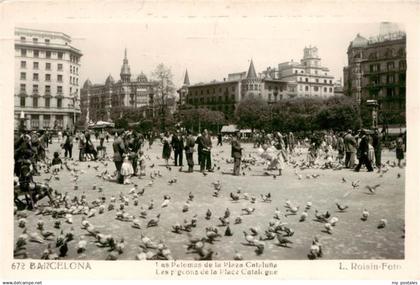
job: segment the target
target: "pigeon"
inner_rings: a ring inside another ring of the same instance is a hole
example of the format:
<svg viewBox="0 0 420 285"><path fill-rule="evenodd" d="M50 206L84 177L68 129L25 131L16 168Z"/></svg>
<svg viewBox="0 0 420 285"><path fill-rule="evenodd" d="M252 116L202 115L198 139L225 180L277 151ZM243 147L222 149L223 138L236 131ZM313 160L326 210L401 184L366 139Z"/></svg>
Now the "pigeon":
<svg viewBox="0 0 420 285"><path fill-rule="evenodd" d="M256 241L254 237L254 235L253 237L250 233L249 235L246 231L243 231L245 239L247 243L247 244L251 245L255 245L255 241Z"/></svg>
<svg viewBox="0 0 420 285"><path fill-rule="evenodd" d="M289 244L292 244L293 242L286 238L286 237L279 233L278 232L276 236L279 243L278 244L278 245L284 247L289 247Z"/></svg>
<svg viewBox="0 0 420 285"><path fill-rule="evenodd" d="M387 220L385 219L381 219L377 227L379 229L385 228L387 224Z"/></svg>
<svg viewBox="0 0 420 285"><path fill-rule="evenodd" d="M184 204L182 209L182 213L183 211L184 213L188 211L189 209L190 203L189 205L189 200L187 200Z"/></svg>
<svg viewBox="0 0 420 285"><path fill-rule="evenodd" d="M231 199L234 201L238 201L240 198L239 194L231 192L230 195Z"/></svg>
<svg viewBox="0 0 420 285"><path fill-rule="evenodd" d="M377 185L371 186L367 185L366 187L369 191L371 194L375 194L377 188L380 187L380 184L375 184Z"/></svg>
<svg viewBox="0 0 420 285"><path fill-rule="evenodd" d="M326 233L331 234L332 234L332 225L329 223L325 223L324 225L325 231Z"/></svg>
<svg viewBox="0 0 420 285"><path fill-rule="evenodd" d="M140 223L141 224L139 219L134 219L132 223L132 227L134 228L141 229Z"/></svg>
<svg viewBox="0 0 420 285"><path fill-rule="evenodd" d="M332 217L329 221L329 223L332 224L330 225L334 227L338 221L338 218L336 217Z"/></svg>
<svg viewBox="0 0 420 285"><path fill-rule="evenodd" d="M305 210L304 213L303 211L300 217L299 222L304 222L308 216L308 214Z"/></svg>
<svg viewBox="0 0 420 285"><path fill-rule="evenodd" d="M226 208L224 215L224 217L225 219L230 217L230 212L229 208Z"/></svg>
<svg viewBox="0 0 420 285"><path fill-rule="evenodd" d="M191 191L190 193L189 191L188 200L192 202L194 198L194 196Z"/></svg>
<svg viewBox="0 0 420 285"><path fill-rule="evenodd" d="M251 208L249 207L247 208L242 208L242 210L243 214L248 215L252 214L255 210L255 208Z"/></svg>
<svg viewBox="0 0 420 285"><path fill-rule="evenodd" d="M21 228L25 228L26 226L27 220L24 218L22 218L18 220L18 226Z"/></svg>
<svg viewBox="0 0 420 285"><path fill-rule="evenodd" d="M124 250L125 246L125 243L124 238L121 238L119 242L116 245L116 249L119 254L122 254Z"/></svg>
<svg viewBox="0 0 420 285"><path fill-rule="evenodd" d="M151 210L154 208L154 202L152 199L149 204L148 209Z"/></svg>
<svg viewBox="0 0 420 285"><path fill-rule="evenodd" d="M165 199L161 205L162 208L167 207L169 205L170 201L170 199Z"/></svg>
<svg viewBox="0 0 420 285"><path fill-rule="evenodd" d="M348 206L346 205L342 205L337 202L336 205L339 211L342 212L346 211L348 208Z"/></svg>
<svg viewBox="0 0 420 285"><path fill-rule="evenodd" d="M219 221L221 222L221 226L225 226L229 224L228 218L223 217L219 217Z"/></svg>
<svg viewBox="0 0 420 285"><path fill-rule="evenodd" d="M362 215L361 220L363 221L367 221L367 220L369 216L369 213L365 208L362 213Z"/></svg>
<svg viewBox="0 0 420 285"><path fill-rule="evenodd" d="M346 183L347 181L343 176L342 179L342 183Z"/></svg>
<svg viewBox="0 0 420 285"><path fill-rule="evenodd" d="M291 207L286 209L286 213L287 212L285 215L286 217L290 215L296 215L299 209L299 206L293 206Z"/></svg>
<svg viewBox="0 0 420 285"><path fill-rule="evenodd" d="M313 240L311 245L310 247L310 251L308 255L308 258L311 259L316 259L322 257L322 249L321 245L318 241L317 239L315 240Z"/></svg>
<svg viewBox="0 0 420 285"><path fill-rule="evenodd" d="M158 214L157 213L156 218L153 218L149 220L147 224L147 228L152 227L158 226L159 221L160 217L160 214Z"/></svg>
<svg viewBox="0 0 420 285"><path fill-rule="evenodd" d="M209 208L206 213L205 219L208 220L210 220L212 215L212 213Z"/></svg>
<svg viewBox="0 0 420 285"><path fill-rule="evenodd" d="M235 254L233 259L236 260L243 260L243 256L237 251L235 249Z"/></svg>
<svg viewBox="0 0 420 285"><path fill-rule="evenodd" d="M269 193L265 194L261 194L261 198L263 202L271 202L271 194Z"/></svg>
<svg viewBox="0 0 420 285"><path fill-rule="evenodd" d="M82 253L86 251L87 243L87 241L81 238L79 242L78 241L77 249L77 253Z"/></svg>
<svg viewBox="0 0 420 285"><path fill-rule="evenodd" d="M281 216L281 212L277 207L276 210L275 210L273 218L278 220L282 219L280 218Z"/></svg>
<svg viewBox="0 0 420 285"><path fill-rule="evenodd" d="M353 189L355 189L359 187L359 185L360 181L358 180L354 181L352 181L352 185Z"/></svg>
<svg viewBox="0 0 420 285"><path fill-rule="evenodd" d="M237 224L241 224L242 222L242 218L240 217L236 217L234 223Z"/></svg>
<svg viewBox="0 0 420 285"><path fill-rule="evenodd" d="M312 206L312 202L307 202L306 207L305 205L305 210L310 210Z"/></svg>

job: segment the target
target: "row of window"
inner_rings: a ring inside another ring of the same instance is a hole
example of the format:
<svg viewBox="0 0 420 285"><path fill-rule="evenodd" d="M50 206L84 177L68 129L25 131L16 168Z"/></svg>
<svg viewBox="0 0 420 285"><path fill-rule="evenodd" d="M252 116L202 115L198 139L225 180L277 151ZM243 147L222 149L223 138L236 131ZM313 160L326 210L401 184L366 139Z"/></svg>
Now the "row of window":
<svg viewBox="0 0 420 285"><path fill-rule="evenodd" d="M304 74L305 73L304 70L300 70L300 73L300 74ZM297 74L299 73L299 71L298 70L294 70L294 73ZM316 75L318 75L318 70L315 70L314 73ZM328 75L327 72L324 72L324 75L327 76Z"/></svg>
<svg viewBox="0 0 420 285"><path fill-rule="evenodd" d="M32 106L27 106L27 98L23 96L21 96L20 99L20 107L31 107L35 108L42 107L48 108L52 107L51 104L51 99L55 99L53 98L45 97L44 100L44 106L40 106L38 97L33 97L32 100ZM62 108L62 98L55 98L56 102L56 106L53 106L57 108Z"/></svg>
<svg viewBox="0 0 420 285"><path fill-rule="evenodd" d="M370 83L374 85L377 85L381 83L394 83L396 82L396 78L395 74L387 74L386 76L382 76L381 78L379 76L371 76L370 79ZM402 73L398 75L398 78L400 83L405 83L406 79L406 74ZM382 79L382 81L380 80L381 79Z"/></svg>
<svg viewBox="0 0 420 285"><path fill-rule="evenodd" d="M328 87L322 87L314 86L312 87L314 92L318 92L323 90L324 93L327 93L329 90L329 93L332 93L333 92L333 88L332 87L326 88ZM304 86L304 90L307 91L309 91L311 89L310 86ZM301 85L299 85L299 91L303 91L303 86Z"/></svg>
<svg viewBox="0 0 420 285"><path fill-rule="evenodd" d="M370 64L369 67L369 71L372 72L376 72L381 71L381 64L377 63L378 64ZM386 63L386 71L391 71L395 69L395 66L394 61L392 61ZM406 61L404 60L402 60L398 62L399 69L401 70L405 70L406 68Z"/></svg>
<svg viewBox="0 0 420 285"><path fill-rule="evenodd" d="M50 59L52 58L52 55L56 56L57 59L63 59L63 52L56 52L46 51L34 50L20 49L20 54L22 57L26 57L32 50L32 54L34 58L37 58L44 57L44 53L45 54L45 58Z"/></svg>
<svg viewBox="0 0 420 285"><path fill-rule="evenodd" d="M32 87L32 91L35 95L36 94L39 92L39 85L37 84L33 84ZM20 84L20 92L22 93L26 93L26 84ZM46 94L50 94L51 92L51 86L49 85L45 85L45 92ZM63 92L63 87L61 86L57 86L57 94L62 94ZM72 94L73 89L74 88L70 87L70 94ZM77 87L75 90L75 93L79 92L78 91Z"/></svg>
<svg viewBox="0 0 420 285"><path fill-rule="evenodd" d="M52 58L61 60L62 58L63 60L64 53L62 52L56 52L48 51L36 50L26 49L22 48L21 50L20 48L20 55L23 57L27 57L31 52L34 59L35 58L45 58L50 59ZM70 62L75 63L79 63L79 56L71 55L70 56Z"/></svg>
<svg viewBox="0 0 420 285"><path fill-rule="evenodd" d="M79 78L70 76L70 84L78 85L78 79ZM39 74L37 73L33 73L32 81L39 81ZM26 72L21 72L20 75L20 80L25 80L27 79ZM45 74L45 81L49 82L50 80L51 82L51 74ZM59 74L57 76L57 82L63 82L63 75Z"/></svg>
<svg viewBox="0 0 420 285"><path fill-rule="evenodd" d="M309 79L307 78L303 79L302 77L299 77L299 81L301 82L305 81L303 82L309 82ZM329 80L329 81L325 79L323 81L324 84L332 84L332 80ZM320 83L320 80L317 78L315 78L315 83Z"/></svg>
<svg viewBox="0 0 420 285"><path fill-rule="evenodd" d="M26 69L27 67L27 63L26 61L22 61L20 62L20 66L22 69ZM39 68L39 62L33 62L33 68L34 70L38 70ZM57 65L57 71L63 71L63 64L59 63ZM51 70L51 63L47 63L49 62L45 63L45 70Z"/></svg>
<svg viewBox="0 0 420 285"><path fill-rule="evenodd" d="M33 73L33 76L32 80L35 81L39 81L39 74L37 73ZM20 75L20 79L22 80L26 80L26 72L21 72ZM63 75L59 74L57 76L57 82L63 82ZM51 74L45 74L45 81L51 81Z"/></svg>
<svg viewBox="0 0 420 285"><path fill-rule="evenodd" d="M47 45L48 44L50 43L50 39L46 38L45 37L44 41ZM38 43L38 38L32 38L33 43ZM20 39L22 41L26 41L26 37L25 36L21 36Z"/></svg>
<svg viewBox="0 0 420 285"><path fill-rule="evenodd" d="M199 89L201 90L190 90L190 94L193 95L199 95L199 94L203 95L204 93L204 89ZM216 89L218 88L210 88L205 90L206 91L206 95L207 94L213 93L212 94L216 93ZM236 88L235 87L235 86L230 87L232 88L226 87L225 86L224 91L227 92L229 91L229 89L234 92ZM222 89L220 86L218 89L219 93L223 92L222 91Z"/></svg>

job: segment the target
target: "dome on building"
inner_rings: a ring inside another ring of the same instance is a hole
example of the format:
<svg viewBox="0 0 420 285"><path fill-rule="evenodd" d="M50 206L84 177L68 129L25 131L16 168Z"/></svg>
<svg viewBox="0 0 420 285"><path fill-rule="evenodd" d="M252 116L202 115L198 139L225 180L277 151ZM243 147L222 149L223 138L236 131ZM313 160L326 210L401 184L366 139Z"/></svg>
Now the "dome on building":
<svg viewBox="0 0 420 285"><path fill-rule="evenodd" d="M92 86L92 84L90 80L88 79L84 82L83 87L84 88L88 88Z"/></svg>
<svg viewBox="0 0 420 285"><path fill-rule="evenodd" d="M138 82L147 83L148 81L147 76L142 72L137 76L137 80Z"/></svg>
<svg viewBox="0 0 420 285"><path fill-rule="evenodd" d="M367 46L368 42L368 40L360 35L361 34L357 34L356 38L352 41L351 46L354 47L363 47Z"/></svg>
<svg viewBox="0 0 420 285"><path fill-rule="evenodd" d="M106 80L105 83L105 85L113 85L115 81L114 80L112 76L113 75L109 75Z"/></svg>

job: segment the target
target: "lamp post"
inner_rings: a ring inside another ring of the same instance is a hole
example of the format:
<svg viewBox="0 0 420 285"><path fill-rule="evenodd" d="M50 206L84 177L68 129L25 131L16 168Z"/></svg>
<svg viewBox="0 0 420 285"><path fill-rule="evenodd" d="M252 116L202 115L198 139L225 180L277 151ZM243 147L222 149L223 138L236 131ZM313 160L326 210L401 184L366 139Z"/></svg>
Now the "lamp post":
<svg viewBox="0 0 420 285"><path fill-rule="evenodd" d="M372 124L371 124L373 129L376 128L377 128L378 122L378 101L376 100L367 100L366 103L367 106L371 108L372 120Z"/></svg>
<svg viewBox="0 0 420 285"><path fill-rule="evenodd" d="M19 133L22 134L24 132L25 128L25 114L23 110L22 110L20 114L20 120Z"/></svg>

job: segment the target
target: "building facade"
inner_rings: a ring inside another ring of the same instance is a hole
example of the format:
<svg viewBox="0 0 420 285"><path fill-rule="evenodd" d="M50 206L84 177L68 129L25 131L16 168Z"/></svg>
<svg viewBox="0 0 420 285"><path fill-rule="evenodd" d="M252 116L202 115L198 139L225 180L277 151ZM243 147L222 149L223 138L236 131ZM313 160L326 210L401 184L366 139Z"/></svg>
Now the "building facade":
<svg viewBox="0 0 420 285"><path fill-rule="evenodd" d="M85 123L101 121L107 121L109 122L121 117L126 110L134 110L142 113L145 118L148 114L153 113L154 99L158 83L153 81L149 81L146 75L142 73L132 80L126 49L120 74L120 80L115 81L111 75L108 76L104 84L92 84L89 79L86 80L81 91L81 103L82 117Z"/></svg>
<svg viewBox="0 0 420 285"><path fill-rule="evenodd" d="M216 111L221 111L229 118L233 116L237 105L242 101L249 98L259 98L270 103L274 103L280 100L288 98L292 98L296 96L296 83L268 78L263 78L256 74L252 59L248 71L248 72L233 73L228 75L223 81L214 81L207 83L201 83L186 86L186 104L199 108L207 108Z"/></svg>
<svg viewBox="0 0 420 285"><path fill-rule="evenodd" d="M80 115L80 95L79 80L81 69L81 61L82 54L80 50L71 45L71 37L61 32L57 32L20 28L15 28L15 83L14 102L15 130L23 123L26 130L52 129L61 130L66 129L73 130Z"/></svg>
<svg viewBox="0 0 420 285"><path fill-rule="evenodd" d="M358 34L350 44L347 51L348 59L348 66L344 68L344 91L345 95L353 97L361 104L362 110L368 109L368 103L374 101L378 104L379 123L387 125L392 124L405 124L406 81L406 36L404 32L398 31L388 32L384 34L384 30L381 25L382 32L378 36L367 39Z"/></svg>
<svg viewBox="0 0 420 285"><path fill-rule="evenodd" d="M321 59L318 54L318 48L309 46L311 47L305 47L303 57L300 62L301 63L292 61L288 62L284 62L277 65L277 68L273 68L269 67L263 72L263 76L266 78L290 82L296 84L297 88L296 92L298 97L328 97L334 95L334 77L329 74L329 68L321 66Z"/></svg>

